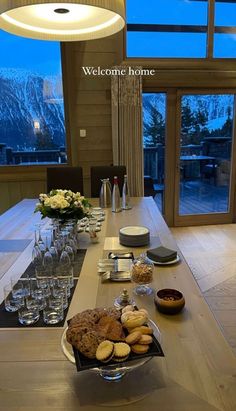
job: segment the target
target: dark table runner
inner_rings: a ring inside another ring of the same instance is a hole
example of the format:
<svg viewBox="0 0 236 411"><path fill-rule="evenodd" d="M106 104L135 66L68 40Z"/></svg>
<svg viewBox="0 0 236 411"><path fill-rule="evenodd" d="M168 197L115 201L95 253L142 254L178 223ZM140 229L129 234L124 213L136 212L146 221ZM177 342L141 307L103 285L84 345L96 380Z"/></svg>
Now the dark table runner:
<svg viewBox="0 0 236 411"><path fill-rule="evenodd" d="M5 310L4 300L0 306L0 328L27 328L32 327L34 328L41 327L45 328L50 327L63 327L64 325L67 314L73 295L83 263L86 254L86 250L79 250L77 254L76 259L74 265L74 276L75 280L73 289L71 289L71 295L68 301L68 306L66 310L64 310L64 320L54 325L46 324L43 321L42 310L40 313L40 318L36 323L29 326L20 324L18 321L18 313L16 312L11 313ZM22 277L29 275L30 277L34 277L34 268L32 262L25 271Z"/></svg>

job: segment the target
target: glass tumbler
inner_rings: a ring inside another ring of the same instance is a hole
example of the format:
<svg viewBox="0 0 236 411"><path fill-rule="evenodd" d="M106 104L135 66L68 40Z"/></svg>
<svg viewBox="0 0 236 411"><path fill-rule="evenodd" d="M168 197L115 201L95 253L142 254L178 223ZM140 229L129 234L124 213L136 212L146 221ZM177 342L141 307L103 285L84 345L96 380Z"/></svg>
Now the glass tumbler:
<svg viewBox="0 0 236 411"><path fill-rule="evenodd" d="M43 311L43 319L46 324L50 324L51 325L56 324L62 321L64 317L63 302L63 297L61 296L58 297L50 296L47 300L46 306Z"/></svg>
<svg viewBox="0 0 236 411"><path fill-rule="evenodd" d="M27 307L26 303L25 305L19 308L18 311L18 318L19 322L23 325L31 325L35 323L39 320L40 314L39 316L39 311L38 307L31 306Z"/></svg>
<svg viewBox="0 0 236 411"><path fill-rule="evenodd" d="M4 293L4 302L6 311L11 312L16 312L23 304L24 306L24 299L25 298L21 297L16 298L12 293L12 286L9 282L9 284L7 284L3 287Z"/></svg>

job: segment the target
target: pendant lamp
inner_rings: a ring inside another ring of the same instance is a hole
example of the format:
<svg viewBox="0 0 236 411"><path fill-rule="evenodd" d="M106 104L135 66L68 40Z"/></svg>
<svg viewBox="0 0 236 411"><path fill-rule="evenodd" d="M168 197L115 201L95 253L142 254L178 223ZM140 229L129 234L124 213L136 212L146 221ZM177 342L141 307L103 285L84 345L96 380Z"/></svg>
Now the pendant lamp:
<svg viewBox="0 0 236 411"><path fill-rule="evenodd" d="M0 28L13 34L34 39L64 41L78 41L91 40L109 36L123 29L125 22L125 11L124 0L42 0L0 0Z"/></svg>

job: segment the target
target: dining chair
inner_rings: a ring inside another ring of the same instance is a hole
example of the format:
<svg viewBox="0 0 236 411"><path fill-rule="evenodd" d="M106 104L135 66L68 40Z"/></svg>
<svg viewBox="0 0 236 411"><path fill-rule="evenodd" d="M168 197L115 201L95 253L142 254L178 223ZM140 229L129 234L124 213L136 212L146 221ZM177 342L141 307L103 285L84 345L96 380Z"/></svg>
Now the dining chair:
<svg viewBox="0 0 236 411"><path fill-rule="evenodd" d="M47 193L53 189L66 189L71 190L74 192L79 192L83 195L84 191L83 186L83 171L82 167L74 167L68 166L64 167L47 167Z"/></svg>
<svg viewBox="0 0 236 411"><path fill-rule="evenodd" d="M126 173L126 166L121 165L123 166L92 166L91 169L91 197L99 197L101 186L101 179L108 178L113 186L113 182L114 176L118 176L118 183L120 191L121 194L124 180L124 176Z"/></svg>

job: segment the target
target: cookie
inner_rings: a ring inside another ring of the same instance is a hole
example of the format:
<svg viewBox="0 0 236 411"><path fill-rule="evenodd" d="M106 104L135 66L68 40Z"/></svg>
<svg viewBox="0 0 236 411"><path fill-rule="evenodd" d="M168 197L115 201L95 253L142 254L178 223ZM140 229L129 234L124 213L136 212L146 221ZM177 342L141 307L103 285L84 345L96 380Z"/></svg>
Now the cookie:
<svg viewBox="0 0 236 411"><path fill-rule="evenodd" d="M86 357L92 359L96 358L96 351L100 343L104 340L103 338L98 336L96 332L92 331L90 331L82 336L81 340L76 344L76 348Z"/></svg>
<svg viewBox="0 0 236 411"><path fill-rule="evenodd" d="M115 320L119 320L121 316L121 312L115 308L113 307L109 307L111 308L106 309L107 315L114 318Z"/></svg>
<svg viewBox="0 0 236 411"><path fill-rule="evenodd" d="M134 344L138 342L142 336L141 332L137 331L135 332L130 334L125 338L125 342L130 345Z"/></svg>
<svg viewBox="0 0 236 411"><path fill-rule="evenodd" d="M109 339L113 341L123 341L125 338L125 336L123 328L120 322L115 320L113 320L109 325L108 330L106 335L107 339Z"/></svg>
<svg viewBox="0 0 236 411"><path fill-rule="evenodd" d="M127 359L129 355L131 350L130 351L130 347L128 344L120 342L121 343L115 343L114 346L114 353L113 360L117 362L123 362Z"/></svg>
<svg viewBox="0 0 236 411"><path fill-rule="evenodd" d="M99 319L98 320L107 315L106 310L107 309L100 307L102 308L96 308L95 310L98 315Z"/></svg>
<svg viewBox="0 0 236 411"><path fill-rule="evenodd" d="M138 344L144 345L151 344L153 341L152 337L149 335L142 335L138 342Z"/></svg>
<svg viewBox="0 0 236 411"><path fill-rule="evenodd" d="M83 313L80 313L76 315L70 320L70 326L79 325L85 325L89 327L92 327L94 324L94 320L87 314L88 315L83 315Z"/></svg>
<svg viewBox="0 0 236 411"><path fill-rule="evenodd" d="M91 329L85 326L71 326L73 327L69 327L66 333L66 337L68 342L73 345L76 341L80 341L83 335L90 331L91 331Z"/></svg>
<svg viewBox="0 0 236 411"><path fill-rule="evenodd" d="M133 352L137 354L143 354L147 353L149 349L149 345L147 345L135 344L131 346L132 353Z"/></svg>
<svg viewBox="0 0 236 411"><path fill-rule="evenodd" d="M138 331L142 333L142 334L146 334L150 335L153 334L153 331L151 327L145 326L139 326L141 327L137 327L130 330L127 330L131 333L136 332Z"/></svg>
<svg viewBox="0 0 236 411"><path fill-rule="evenodd" d="M101 342L97 348L96 353L96 359L104 363L105 363L109 362L112 358L114 353L114 343L108 340L104 340L106 341Z"/></svg>

